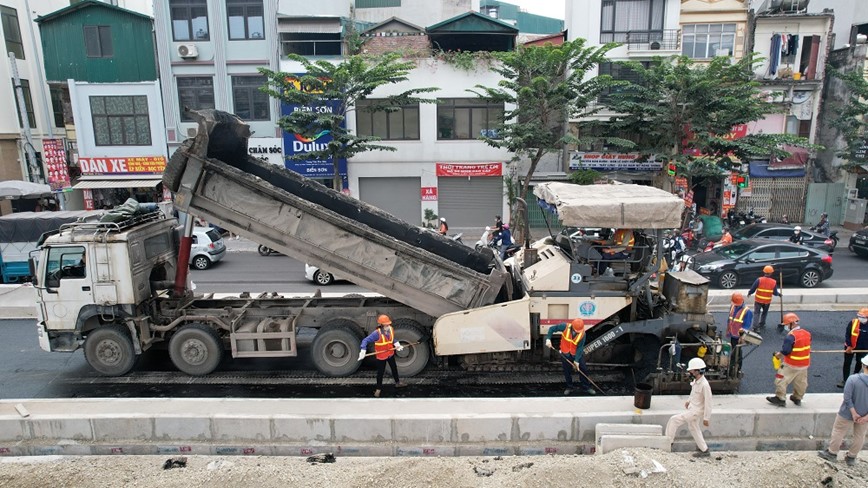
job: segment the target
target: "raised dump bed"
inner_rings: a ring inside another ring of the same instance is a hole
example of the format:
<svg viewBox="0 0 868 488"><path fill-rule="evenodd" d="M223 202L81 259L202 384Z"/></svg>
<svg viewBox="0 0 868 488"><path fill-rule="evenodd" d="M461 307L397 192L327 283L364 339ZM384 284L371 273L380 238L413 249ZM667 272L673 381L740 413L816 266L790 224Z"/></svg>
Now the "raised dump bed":
<svg viewBox="0 0 868 488"><path fill-rule="evenodd" d="M310 180L292 171L262 162L247 153L248 126L232 114L208 109L197 114L200 128L196 137L187 141L172 155L162 180L176 194L175 204L178 209L195 214L257 242L345 277L363 287L394 299L434 317L444 313L474 308L506 300L511 296L509 274L488 249L480 252L439 235L402 221L379 209Z"/></svg>

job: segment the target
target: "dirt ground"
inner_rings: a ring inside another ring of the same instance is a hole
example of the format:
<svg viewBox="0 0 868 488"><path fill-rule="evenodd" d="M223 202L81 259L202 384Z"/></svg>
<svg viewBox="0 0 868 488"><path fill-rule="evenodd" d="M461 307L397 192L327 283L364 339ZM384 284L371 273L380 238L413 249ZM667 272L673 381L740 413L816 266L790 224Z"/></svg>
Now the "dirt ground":
<svg viewBox="0 0 868 488"><path fill-rule="evenodd" d="M55 487L106 487L111 486L177 488L208 487L255 487L260 488L296 486L335 487L444 487L455 488L488 487L625 487L777 487L867 487L868 483L868 462L862 460L854 467L849 467L841 460L836 466L823 461L813 452L719 452L706 459L695 459L686 453L668 453L645 449L623 449L600 456L576 456L455 457L445 458L337 458L333 464L310 464L304 458L193 456L186 458L186 467L163 468L168 456L106 456L66 457L60 456L0 458L0 487L32 488Z"/></svg>

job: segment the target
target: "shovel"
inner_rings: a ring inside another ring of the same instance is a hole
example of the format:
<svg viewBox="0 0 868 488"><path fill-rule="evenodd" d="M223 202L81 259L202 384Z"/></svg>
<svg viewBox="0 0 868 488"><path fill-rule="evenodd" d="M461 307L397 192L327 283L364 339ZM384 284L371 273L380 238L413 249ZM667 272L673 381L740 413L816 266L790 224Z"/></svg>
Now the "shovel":
<svg viewBox="0 0 868 488"><path fill-rule="evenodd" d="M550 348L556 351L561 357L565 361L569 362L573 369L575 371L582 375L585 379L604 395L607 393L601 388L590 378L580 370L573 361L569 360L567 356L562 352L557 350L553 347Z"/></svg>
<svg viewBox="0 0 868 488"><path fill-rule="evenodd" d="M420 344L424 341L418 341L412 343L402 344L403 347L412 347ZM373 352L368 353L363 357L367 357L376 355L378 353L375 351ZM393 351L396 351L395 347L390 349L385 352ZM396 343L400 343L400 341L396 341Z"/></svg>
<svg viewBox="0 0 868 488"><path fill-rule="evenodd" d="M782 298L783 292L783 283L782 270L779 274L779 283L781 295L780 297L780 322L778 325L779 328L783 328L785 325L783 322L784 313L783 296Z"/></svg>

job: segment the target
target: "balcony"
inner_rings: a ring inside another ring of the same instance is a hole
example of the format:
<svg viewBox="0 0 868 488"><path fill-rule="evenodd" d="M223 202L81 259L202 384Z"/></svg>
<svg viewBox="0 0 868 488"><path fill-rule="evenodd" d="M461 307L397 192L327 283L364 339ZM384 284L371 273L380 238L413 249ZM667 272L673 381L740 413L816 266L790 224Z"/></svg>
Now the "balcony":
<svg viewBox="0 0 868 488"><path fill-rule="evenodd" d="M666 55L679 54L681 51L681 33L680 29L665 29L661 30L634 31L618 32L601 32L601 43L614 42L622 43L626 45L630 54L649 53L655 55Z"/></svg>

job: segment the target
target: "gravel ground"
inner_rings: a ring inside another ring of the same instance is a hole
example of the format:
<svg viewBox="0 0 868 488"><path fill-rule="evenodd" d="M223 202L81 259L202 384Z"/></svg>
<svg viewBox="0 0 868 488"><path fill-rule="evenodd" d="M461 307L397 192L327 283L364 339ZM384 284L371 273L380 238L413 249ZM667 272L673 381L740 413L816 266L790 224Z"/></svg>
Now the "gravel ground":
<svg viewBox="0 0 868 488"><path fill-rule="evenodd" d="M451 488L492 487L565 487L590 486L594 488L619 487L777 487L868 487L868 462L860 460L856 467L848 467L842 461L834 466L818 458L815 452L723 452L698 460L685 453L668 453L645 449L624 449L600 456L528 456L500 457L416 458L338 458L334 464L310 464L302 457L245 457L189 456L185 467L163 469L168 456L106 456L66 457L60 456L0 458L0 487L102 487L111 486L177 488L208 487L253 487L261 488L295 486L339 487L447 487Z"/></svg>

